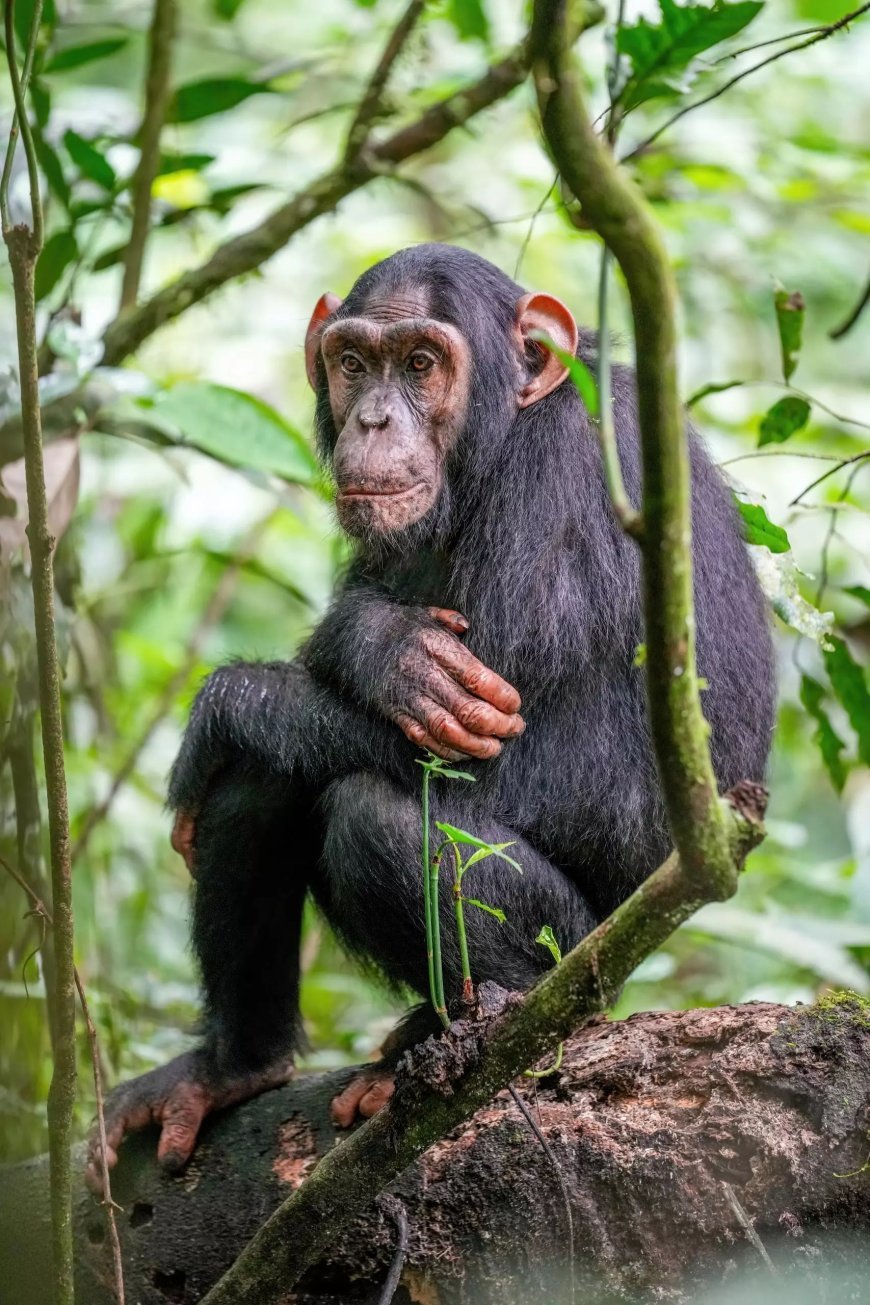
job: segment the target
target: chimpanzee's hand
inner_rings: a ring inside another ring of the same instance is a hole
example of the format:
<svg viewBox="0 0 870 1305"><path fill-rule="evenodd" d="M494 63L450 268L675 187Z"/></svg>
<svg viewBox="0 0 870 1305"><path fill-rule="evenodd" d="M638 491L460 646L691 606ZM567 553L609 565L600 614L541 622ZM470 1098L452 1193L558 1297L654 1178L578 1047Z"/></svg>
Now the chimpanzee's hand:
<svg viewBox="0 0 870 1305"><path fill-rule="evenodd" d="M395 671L386 687L386 712L412 741L449 761L468 757L488 759L501 753L502 741L522 733L525 726L519 711L521 696L508 682L482 664L458 639L469 628L466 618L456 611L431 607L428 613L444 630L430 625L420 626L402 642Z"/></svg>
<svg viewBox="0 0 870 1305"><path fill-rule="evenodd" d="M195 1147L200 1126L207 1115L219 1109L242 1102L289 1081L294 1071L289 1059L265 1069L243 1075L220 1075L210 1068L202 1052L194 1051L177 1057L164 1066L120 1086L107 1098L105 1114L108 1168L116 1166L118 1148L126 1133L140 1130L153 1123L161 1125L157 1156L162 1168L177 1174L185 1167ZM99 1131L95 1129L90 1136L85 1176L88 1187L102 1195L103 1182Z"/></svg>

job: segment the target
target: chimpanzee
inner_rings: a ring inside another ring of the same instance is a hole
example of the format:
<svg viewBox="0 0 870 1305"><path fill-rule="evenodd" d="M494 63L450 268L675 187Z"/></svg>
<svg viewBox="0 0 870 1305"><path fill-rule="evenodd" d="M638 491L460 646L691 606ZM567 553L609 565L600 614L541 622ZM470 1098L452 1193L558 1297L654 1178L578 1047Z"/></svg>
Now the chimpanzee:
<svg viewBox="0 0 870 1305"><path fill-rule="evenodd" d="M325 293L314 310L305 346L320 452L336 483L338 524L354 543L353 559L324 618L293 662L229 664L210 675L196 700L170 783L174 843L195 875L193 938L204 987L205 1013L201 1047L117 1090L107 1112L111 1163L123 1134L152 1120L163 1124L158 1156L171 1171L187 1162L205 1114L288 1080L302 1036L298 1008L300 921L307 892L351 951L375 964L391 983L428 991L422 896L420 766L423 750L463 762L477 782L436 781L432 815L494 842L510 842L523 875L492 857L474 866L474 895L505 911L505 923L477 910L467 920L473 977L524 990L553 962L535 936L547 924L567 952L667 856L669 836L647 719L643 670L635 655L643 636L638 548L617 525L608 499L594 427L560 360L538 342L538 332L591 363L597 344L553 295L527 292L483 258L460 248L430 243L402 251L364 272L344 301ZM729 494L698 440L691 436L698 661L720 789L763 776L774 714L773 662L767 616ZM338 1125L375 1112L391 1094L391 1070L402 1051L438 1027L427 1002L407 1015L375 1064L332 1103ZM615 425L628 493L640 500L635 375L618 367L613 378ZM458 991L461 971L452 927L443 928L448 990ZM441 913L451 906L449 883L443 882Z"/></svg>

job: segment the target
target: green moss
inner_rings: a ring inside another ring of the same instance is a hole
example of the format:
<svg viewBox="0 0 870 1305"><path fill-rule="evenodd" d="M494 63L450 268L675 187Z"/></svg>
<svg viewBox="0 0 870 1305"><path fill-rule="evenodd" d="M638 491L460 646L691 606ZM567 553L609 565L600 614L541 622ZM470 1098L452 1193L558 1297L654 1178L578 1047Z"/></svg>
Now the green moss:
<svg viewBox="0 0 870 1305"><path fill-rule="evenodd" d="M861 1027L870 1029L870 1000L851 990L839 990L822 994L813 1006L808 1008L806 1013L835 1022L844 1019Z"/></svg>

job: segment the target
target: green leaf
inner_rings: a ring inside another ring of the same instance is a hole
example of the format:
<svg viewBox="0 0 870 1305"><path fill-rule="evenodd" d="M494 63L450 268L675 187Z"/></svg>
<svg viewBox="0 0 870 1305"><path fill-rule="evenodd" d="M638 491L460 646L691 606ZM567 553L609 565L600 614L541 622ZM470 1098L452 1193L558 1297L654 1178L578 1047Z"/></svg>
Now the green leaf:
<svg viewBox="0 0 870 1305"><path fill-rule="evenodd" d="M67 211L70 209L71 193L61 162L56 152L45 140L39 131L34 136L34 144L37 157L51 192L56 196Z"/></svg>
<svg viewBox="0 0 870 1305"><path fill-rule="evenodd" d="M870 608L870 588L860 585L844 587L843 591L852 597L862 602Z"/></svg>
<svg viewBox="0 0 870 1305"><path fill-rule="evenodd" d="M128 42L128 37L115 37L66 47L53 53L42 70L46 73L67 71L110 56L126 46Z"/></svg>
<svg viewBox="0 0 870 1305"><path fill-rule="evenodd" d="M597 383L592 373L582 360L562 349L544 332L535 330L530 332L531 338L545 345L563 364L567 369L589 414L594 418L599 417L600 407Z"/></svg>
<svg viewBox="0 0 870 1305"><path fill-rule="evenodd" d="M717 383L709 383L696 391L686 400L686 407L690 408L700 402L705 398L711 395L725 392L734 388L742 387L745 383L743 380L734 380L730 381Z"/></svg>
<svg viewBox="0 0 870 1305"><path fill-rule="evenodd" d="M305 438L270 406L255 397L237 390L206 382L187 382L176 385L151 402L149 414L178 432L177 443L191 445L227 464L274 474L291 483L312 484L320 477L317 461ZM149 407L148 401L142 401L140 406Z"/></svg>
<svg viewBox="0 0 870 1305"><path fill-rule="evenodd" d="M157 175L164 176L183 171L201 171L214 161L216 155L205 153L190 153L162 152Z"/></svg>
<svg viewBox="0 0 870 1305"><path fill-rule="evenodd" d="M34 0L17 0L14 7L14 24L16 35L23 51L27 48L35 5ZM53 32L57 22L57 17L55 0L44 0L40 23L40 29L47 28Z"/></svg>
<svg viewBox="0 0 870 1305"><path fill-rule="evenodd" d="M489 855L495 855L513 866L518 872L522 873L522 869L518 862L504 853L503 849L514 844L511 842L492 844L452 825L442 822L436 822L436 828L443 833L448 841L455 844L471 846L483 850Z"/></svg>
<svg viewBox="0 0 870 1305"><path fill-rule="evenodd" d="M809 715L815 720L817 727L814 733L814 739L819 749L822 759L836 792L841 792L846 778L846 767L840 755L846 746L833 728L822 704L826 695L824 687L817 681L808 675L802 675L800 686L800 701Z"/></svg>
<svg viewBox="0 0 870 1305"><path fill-rule="evenodd" d="M647 661L647 644L643 642L636 646L635 653L632 662L632 666L636 668L641 668L645 666Z"/></svg>
<svg viewBox="0 0 870 1305"><path fill-rule="evenodd" d="M629 108L657 96L668 95L684 87L684 74L699 55L735 35L747 26L763 8L762 0L741 0L737 3L717 0L710 6L698 4L677 5L674 0L660 0L661 24L654 24L641 17L637 23L620 26L617 36L617 51L631 60L632 72L620 98L624 107Z"/></svg>
<svg viewBox="0 0 870 1305"><path fill-rule="evenodd" d="M802 398L788 394L776 402L761 419L760 426L759 447L772 443L783 443L806 425L810 414L810 404Z"/></svg>
<svg viewBox="0 0 870 1305"><path fill-rule="evenodd" d="M82 175L107 190L112 190L116 183L116 173L105 157L95 146L70 128L64 135L64 144L70 156Z"/></svg>
<svg viewBox="0 0 870 1305"><path fill-rule="evenodd" d="M798 571L790 553L775 554L763 548L752 555L757 577L763 592L777 616L796 631L811 638L823 648L827 646L834 620L834 614L830 611L820 611L818 607L804 597L799 588Z"/></svg>
<svg viewBox="0 0 870 1305"><path fill-rule="evenodd" d="M499 923L505 923L506 917L504 911L499 908L494 907L478 899L470 898L462 896L463 903L474 906L497 919Z"/></svg>
<svg viewBox="0 0 870 1305"><path fill-rule="evenodd" d="M245 0L213 0L212 6L215 16L221 20L226 21L232 20L236 16Z"/></svg>
<svg viewBox="0 0 870 1305"><path fill-rule="evenodd" d="M549 925L544 925L535 940L536 943L547 947L557 964L561 963L562 959L562 953L553 931Z"/></svg>
<svg viewBox="0 0 870 1305"><path fill-rule="evenodd" d="M235 107L254 95L272 93L272 88L266 83L255 83L242 78L208 78L187 83L177 88L170 103L167 121L175 123L193 122L214 114L224 112Z"/></svg>
<svg viewBox="0 0 870 1305"><path fill-rule="evenodd" d="M77 243L71 230L63 230L55 233L47 240L39 256L35 276L35 295L37 301L41 301L54 289L65 270L78 256Z"/></svg>
<svg viewBox="0 0 870 1305"><path fill-rule="evenodd" d="M428 754L428 759L415 759L422 767L434 776L452 779L459 779L470 782L476 782L476 777L467 772L455 770L443 759L433 754Z"/></svg>
<svg viewBox="0 0 870 1305"><path fill-rule="evenodd" d="M476 39L488 42L490 31L489 21L482 0L449 0L446 13L447 18L453 25L462 40Z"/></svg>
<svg viewBox="0 0 870 1305"><path fill-rule="evenodd" d="M858 755L863 764L870 765L870 692L864 670L854 660L845 642L839 638L831 638L829 646L824 652L825 664L834 692L845 710L858 741Z"/></svg>
<svg viewBox="0 0 870 1305"><path fill-rule="evenodd" d="M736 503L743 521L744 538L748 544L765 546L773 553L783 553L789 551L791 547L787 533L783 528L771 522L762 506L737 499Z"/></svg>
<svg viewBox="0 0 870 1305"><path fill-rule="evenodd" d="M788 382L796 368L801 345L805 306L804 298L800 292L788 292L780 285L776 285L774 292L774 303L780 342L784 381Z"/></svg>

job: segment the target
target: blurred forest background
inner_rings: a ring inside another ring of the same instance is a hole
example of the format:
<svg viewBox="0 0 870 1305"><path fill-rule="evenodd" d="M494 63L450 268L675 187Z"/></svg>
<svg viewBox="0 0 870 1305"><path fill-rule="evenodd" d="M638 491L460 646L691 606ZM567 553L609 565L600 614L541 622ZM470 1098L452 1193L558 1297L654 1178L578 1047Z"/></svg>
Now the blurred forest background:
<svg viewBox="0 0 870 1305"><path fill-rule="evenodd" d="M124 367L98 374L110 397L77 439L55 445L48 462L54 514L73 841L77 959L97 1025L110 1084L162 1062L187 1046L196 1018L196 978L187 944L188 872L169 846L164 784L193 695L205 672L228 657L287 658L319 616L343 559L325 485L309 448L313 401L305 382L302 343L311 308L324 289L343 294L363 268L405 244L437 238L470 246L531 287L557 293L594 327L599 243L570 220L536 129L528 85L393 174L380 177L302 231L258 273L233 284L154 334ZM683 393L707 391L692 412L741 497L765 510L747 521L755 551L775 607L782 688L767 842L752 855L736 900L705 909L636 972L615 1012L753 1000L808 1001L828 987L870 992L870 704L865 668L870 650L870 309L842 339L828 337L856 305L870 269L870 17L764 69L674 125L631 164L660 221L680 280ZM142 286L146 296L258 221L333 164L366 81L401 10L397 4L328 0L183 0L174 48L171 99ZM34 96L50 236L38 270L42 333L58 362L45 381L46 399L72 390L100 359L100 336L118 310L151 5L59 0L47 6ZM31 602L21 545L20 472L12 461L0 473L0 855L38 873L44 842L28 796L38 772ZM0 875L0 1159L14 1159L45 1149L44 1107L51 1066L37 927L16 884ZM442 0L429 6L393 76L389 107L399 124L480 72L525 31L521 0ZM314 913L307 923L303 1008L311 1040L307 1066L332 1066L369 1057L405 1003L348 962ZM846 8L833 0L746 3L744 29L693 62L626 118L619 152L628 152L674 112L778 47L742 48L840 19ZM5 259L0 268L0 433L13 429L18 400L11 287ZM785 385L774 299L776 282L807 302L797 371ZM599 26L581 45L591 103L605 107L608 29ZM609 313L621 356L630 358L627 306L617 277ZM83 1039L79 1113L82 1130L94 1111ZM662 23L657 4L628 2L624 21ZM23 214L27 182L20 150L11 198ZM12 114L6 86L0 94L4 137Z"/></svg>

